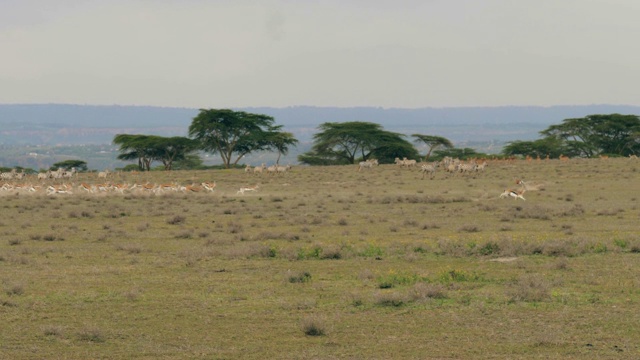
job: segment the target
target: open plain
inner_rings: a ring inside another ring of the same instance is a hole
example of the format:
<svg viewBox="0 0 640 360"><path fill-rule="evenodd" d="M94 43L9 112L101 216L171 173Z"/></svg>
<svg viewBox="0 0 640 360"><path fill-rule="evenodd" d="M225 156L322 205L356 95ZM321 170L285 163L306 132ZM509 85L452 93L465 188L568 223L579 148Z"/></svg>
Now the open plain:
<svg viewBox="0 0 640 360"><path fill-rule="evenodd" d="M267 359L584 358L615 359L640 357L640 207L640 161L627 158L594 159L490 161L483 173L447 174L440 167L433 178L422 178L419 170L382 165L359 171L357 166L295 167L283 174L256 174L237 169L113 174L107 180L86 173L70 179L40 182L36 178L19 180L36 186L35 191L19 190L12 184L1 191L0 248L0 357L4 359ZM126 190L84 191L79 184L127 184ZM517 178L526 182L525 200L500 196L506 189L521 190ZM173 184L163 191L149 192L132 184ZM70 193L45 193L49 184L70 186ZM216 182L215 192L208 192L199 184Z"/></svg>

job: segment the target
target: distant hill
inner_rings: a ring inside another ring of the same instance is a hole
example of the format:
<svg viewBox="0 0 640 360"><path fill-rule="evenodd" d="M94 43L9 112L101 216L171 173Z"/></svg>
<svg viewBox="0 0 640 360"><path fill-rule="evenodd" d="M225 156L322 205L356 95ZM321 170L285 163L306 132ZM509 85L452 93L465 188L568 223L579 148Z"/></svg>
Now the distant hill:
<svg viewBox="0 0 640 360"><path fill-rule="evenodd" d="M620 113L625 114L640 114L640 107L617 105L591 105L581 106L524 107L520 106L498 107L423 108L415 109L360 107L346 108L301 106L282 108L257 107L236 109L273 116L278 124L283 125L285 131L291 132L302 142L310 141L319 124L324 122L365 121L381 124L386 130L407 134L418 133L443 136L457 143L497 141L530 140L538 138L538 132L567 118L581 117L592 114ZM70 145L109 144L116 133L149 134L165 136L185 136L193 118L198 114L198 109L142 106L110 106L43 104L0 104L0 143L4 145Z"/></svg>

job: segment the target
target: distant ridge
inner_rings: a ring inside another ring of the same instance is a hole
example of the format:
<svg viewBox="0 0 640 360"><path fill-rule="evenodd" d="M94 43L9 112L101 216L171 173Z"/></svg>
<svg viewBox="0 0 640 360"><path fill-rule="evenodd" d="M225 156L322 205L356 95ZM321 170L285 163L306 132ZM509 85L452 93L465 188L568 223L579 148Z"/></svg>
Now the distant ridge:
<svg viewBox="0 0 640 360"><path fill-rule="evenodd" d="M291 132L302 142L310 141L319 124L325 122L366 121L380 124L387 130L406 134L417 133L437 135L447 137L455 143L463 143L479 141L496 141L531 140L539 137L538 132L565 119L595 114L619 113L624 114L640 114L640 106L602 104L598 105L528 106L426 108L411 109L368 107L328 107L298 106L281 108L261 107L238 108L234 109L270 115L287 131ZM140 106L55 104L0 104L0 141L3 145L22 144L38 145L43 144L109 144L116 133L140 133L167 136L186 136L189 126L199 110L191 108Z"/></svg>

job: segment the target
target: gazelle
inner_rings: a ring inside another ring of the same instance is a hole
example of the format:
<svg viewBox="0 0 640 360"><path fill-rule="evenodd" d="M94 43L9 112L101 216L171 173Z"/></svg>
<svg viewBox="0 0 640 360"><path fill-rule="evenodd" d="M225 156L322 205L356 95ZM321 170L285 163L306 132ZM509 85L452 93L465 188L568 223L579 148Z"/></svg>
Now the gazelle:
<svg viewBox="0 0 640 360"><path fill-rule="evenodd" d="M238 194L242 194L243 196L245 192L248 191L257 191L257 190L259 187L259 185L256 185L252 187L244 187L240 188L240 190L236 193Z"/></svg>
<svg viewBox="0 0 640 360"><path fill-rule="evenodd" d="M522 186L522 190L523 189L527 191L534 191L543 190L545 187L544 183L534 183L530 184L529 182L525 182L524 180L516 178L515 180L518 185Z"/></svg>
<svg viewBox="0 0 640 360"><path fill-rule="evenodd" d="M202 182L201 184L204 189L209 192L213 192L215 191L216 183L214 182Z"/></svg>
<svg viewBox="0 0 640 360"><path fill-rule="evenodd" d="M60 184L62 185L50 185L47 189L46 191L47 195L60 194L71 194L73 193L70 186L69 186L65 184Z"/></svg>
<svg viewBox="0 0 640 360"><path fill-rule="evenodd" d="M505 190L500 196L500 198L504 198L509 196L514 198L515 200L519 199L526 200L523 196L526 190L525 189L517 190L505 189Z"/></svg>
<svg viewBox="0 0 640 360"><path fill-rule="evenodd" d="M78 185L78 188L87 192L88 193L94 193L94 188L92 185L85 183L80 183L80 185Z"/></svg>
<svg viewBox="0 0 640 360"><path fill-rule="evenodd" d="M199 186L194 184L190 184L192 185L183 186L179 189L184 193L198 193L202 191L202 187Z"/></svg>

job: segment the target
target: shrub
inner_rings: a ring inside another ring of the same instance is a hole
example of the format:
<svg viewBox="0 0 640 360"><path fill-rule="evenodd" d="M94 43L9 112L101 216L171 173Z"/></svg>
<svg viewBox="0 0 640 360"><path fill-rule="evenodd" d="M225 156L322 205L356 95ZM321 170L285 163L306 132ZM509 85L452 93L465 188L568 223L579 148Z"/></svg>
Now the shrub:
<svg viewBox="0 0 640 360"><path fill-rule="evenodd" d="M479 232L480 230L478 226L474 225L464 225L457 230L460 232L466 232L470 233Z"/></svg>
<svg viewBox="0 0 640 360"><path fill-rule="evenodd" d="M383 251L379 246L372 244L368 244L366 248L358 254L361 256L366 257L368 257L379 258L383 256Z"/></svg>
<svg viewBox="0 0 640 360"><path fill-rule="evenodd" d="M289 271L287 274L287 279L289 283L303 283L310 282L312 277L310 273L310 272L305 271L296 273L293 273Z"/></svg>
<svg viewBox="0 0 640 360"><path fill-rule="evenodd" d="M499 253L500 249L500 247L497 243L493 242L488 242L482 246L478 249L478 253L485 256Z"/></svg>
<svg viewBox="0 0 640 360"><path fill-rule="evenodd" d="M596 243L598 244L593 245L593 252L598 253L604 253L608 252L608 249L606 245L601 243Z"/></svg>
<svg viewBox="0 0 640 360"><path fill-rule="evenodd" d="M302 330L306 336L322 336L326 334L326 327L324 322L321 318L313 316L315 317L308 317L303 320L302 325Z"/></svg>
<svg viewBox="0 0 640 360"><path fill-rule="evenodd" d="M549 256L573 256L571 244L567 242L559 240L547 242L542 246L541 254Z"/></svg>
<svg viewBox="0 0 640 360"><path fill-rule="evenodd" d="M335 260L340 259L343 257L340 249L336 247L331 247L327 249L323 249L323 250L320 257L322 259L331 259Z"/></svg>
<svg viewBox="0 0 640 360"><path fill-rule="evenodd" d="M374 295L374 300L375 304L382 306L387 306L398 307L402 306L406 304L407 300L405 296L398 292L379 292Z"/></svg>
<svg viewBox="0 0 640 360"><path fill-rule="evenodd" d="M48 325L50 326L46 326L42 327L42 330L45 336L52 336L61 337L63 334L63 327L56 325Z"/></svg>
<svg viewBox="0 0 640 360"><path fill-rule="evenodd" d="M447 297L443 286L438 284L428 284L423 282L419 282L414 285L409 291L409 295L412 301L419 301L429 299L443 299Z"/></svg>
<svg viewBox="0 0 640 360"><path fill-rule="evenodd" d="M537 274L528 274L523 276L509 289L508 293L511 301L538 302L544 301L550 299L550 284L541 276Z"/></svg>
<svg viewBox="0 0 640 360"><path fill-rule="evenodd" d="M16 307L19 306L15 303L11 301L7 300L0 300L0 306L7 307Z"/></svg>
<svg viewBox="0 0 640 360"><path fill-rule="evenodd" d="M181 232L176 234L175 237L177 239L189 239L193 237L193 231L191 230L185 230Z"/></svg>
<svg viewBox="0 0 640 360"><path fill-rule="evenodd" d="M242 224L237 223L233 222L229 222L227 225L228 229L229 229L229 233L234 234L240 233L243 231L243 227Z"/></svg>
<svg viewBox="0 0 640 360"><path fill-rule="evenodd" d="M316 259L320 259L323 252L323 249L318 244L310 249L301 248L298 250L298 254L297 258L300 260L315 258Z"/></svg>
<svg viewBox="0 0 640 360"><path fill-rule="evenodd" d="M614 245L620 248L620 249L624 249L627 248L628 244L628 242L627 241L622 239L617 238L613 240L614 244Z"/></svg>
<svg viewBox="0 0 640 360"><path fill-rule="evenodd" d="M103 333L100 329L93 327L89 327L91 328L85 328L80 331L78 335L79 339L83 341L94 342L104 342L106 339Z"/></svg>
<svg viewBox="0 0 640 360"><path fill-rule="evenodd" d="M167 219L167 224L174 225L176 225L184 223L186 220L187 219L183 216L180 215L176 215L171 218Z"/></svg>
<svg viewBox="0 0 640 360"><path fill-rule="evenodd" d="M6 294L9 295L23 295L24 293L24 286L21 284L11 284L13 285L8 285L6 289Z"/></svg>
<svg viewBox="0 0 640 360"><path fill-rule="evenodd" d="M415 283L424 279L415 273L398 273L392 270L388 273L384 275L378 276L378 283L380 288L391 288L397 285L411 285Z"/></svg>
<svg viewBox="0 0 640 360"><path fill-rule="evenodd" d="M124 251L130 254L138 254L142 252L143 250L141 246L140 245L130 244L125 244L121 245L117 245L116 250L120 251Z"/></svg>
<svg viewBox="0 0 640 360"><path fill-rule="evenodd" d="M439 277L440 281L446 283L452 282L456 282L475 281L480 279L480 276L475 273L471 273L461 270L451 269L453 270L448 270L441 273Z"/></svg>

